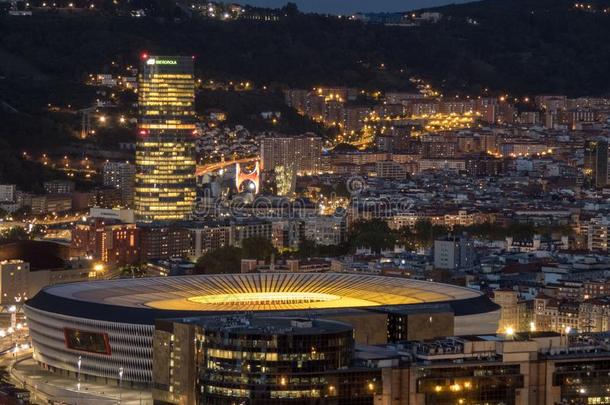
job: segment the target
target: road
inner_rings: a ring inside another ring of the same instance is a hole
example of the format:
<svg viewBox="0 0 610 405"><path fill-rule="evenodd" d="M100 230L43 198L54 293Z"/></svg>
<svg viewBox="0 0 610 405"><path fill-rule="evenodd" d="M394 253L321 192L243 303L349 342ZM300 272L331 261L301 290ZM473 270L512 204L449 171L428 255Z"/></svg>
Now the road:
<svg viewBox="0 0 610 405"><path fill-rule="evenodd" d="M246 158L239 159L220 162L211 163L202 165L197 165L196 174L197 176L201 176L210 173L215 172L219 170L236 164L237 163L243 164L244 163L253 163L261 159L258 157L252 157Z"/></svg>
<svg viewBox="0 0 610 405"><path fill-rule="evenodd" d="M44 370L32 359L31 350L19 356L15 361L11 357L3 356L0 365L8 366L14 385L30 390L32 403L38 405L48 404L50 399L56 403L63 403L69 405L93 404L100 405L117 405L120 401L120 405L152 405L152 396L150 391L133 389L126 386L119 387L111 384L106 385L82 379L80 383L72 378Z"/></svg>

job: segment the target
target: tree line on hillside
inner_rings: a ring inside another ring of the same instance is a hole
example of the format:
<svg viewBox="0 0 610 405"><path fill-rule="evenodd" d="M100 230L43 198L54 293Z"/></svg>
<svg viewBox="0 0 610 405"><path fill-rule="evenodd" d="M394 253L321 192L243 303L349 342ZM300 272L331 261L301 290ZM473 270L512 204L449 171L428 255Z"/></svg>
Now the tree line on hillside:
<svg viewBox="0 0 610 405"><path fill-rule="evenodd" d="M244 79L267 84L278 84L307 88L320 84L328 84L386 89L408 88L407 75L414 74L425 77L448 92L463 91L478 93L487 88L523 94L547 93L602 94L610 91L610 84L605 78L610 66L609 16L605 13L586 13L573 11L573 2L565 0L521 0L514 2L487 0L468 5L460 5L440 9L444 16L438 23L425 23L417 27L399 27L370 24L317 15L296 13L272 23L248 20L227 22L189 18L180 20L152 18L137 19L99 15L66 16L42 14L26 19L0 18L0 28L7 34L0 37L0 51L19 58L49 77L78 77L87 73L101 71L113 61L123 65L136 63L140 52L196 55L198 72L207 77Z"/></svg>
<svg viewBox="0 0 610 405"><path fill-rule="evenodd" d="M328 137L332 137L333 131L305 116L299 115L296 110L287 106L284 101L283 94L277 91L238 91L204 90L197 93L196 104L197 113L201 114L210 109L220 109L228 113L227 124L232 126L241 125L251 131L272 131L287 134L300 134L311 132ZM274 121L265 118L259 113L268 112L279 112L280 116Z"/></svg>

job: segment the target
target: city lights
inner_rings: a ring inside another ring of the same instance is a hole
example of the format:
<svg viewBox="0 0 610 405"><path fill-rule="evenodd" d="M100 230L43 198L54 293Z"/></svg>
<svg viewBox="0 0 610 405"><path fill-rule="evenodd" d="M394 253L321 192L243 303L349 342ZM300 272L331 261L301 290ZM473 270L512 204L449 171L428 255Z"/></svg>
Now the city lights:
<svg viewBox="0 0 610 405"><path fill-rule="evenodd" d="M114 0L3 1L0 20L8 29L2 40L0 196L0 359L4 368L0 403L245 404L471 405L610 404L610 87L608 65L610 6L599 1L557 2L532 0L513 5L491 0L449 5L398 5L395 11L376 1L362 8L349 2L290 2L274 7L213 1L159 2Z"/></svg>

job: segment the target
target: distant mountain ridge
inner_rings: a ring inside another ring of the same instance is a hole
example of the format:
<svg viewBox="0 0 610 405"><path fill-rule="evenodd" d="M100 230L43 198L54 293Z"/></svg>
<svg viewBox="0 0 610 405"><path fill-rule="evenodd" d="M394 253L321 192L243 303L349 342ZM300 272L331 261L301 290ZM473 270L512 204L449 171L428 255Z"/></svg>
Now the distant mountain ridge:
<svg viewBox="0 0 610 405"><path fill-rule="evenodd" d="M573 0L484 0L477 2L419 10L439 12L443 16L438 22L425 22L413 27L387 26L309 14L290 15L273 22L242 20L225 22L193 18L132 18L107 15L69 15L41 14L30 17L0 17L0 29L8 34L0 36L0 54L13 56L0 59L0 72L11 78L25 77L46 80L80 80L84 74L105 71L112 59L125 64L136 63L140 51L197 55L197 68L204 77L246 79L266 84L307 88L322 84L354 86L377 89L392 89L404 86L409 75L423 76L447 93L481 94L485 90L515 94L560 93L571 95L610 94L610 13L575 9ZM587 2L597 11L609 6L608 1ZM20 72L14 68L16 61L27 68ZM7 68L7 61L12 61L13 68Z"/></svg>
<svg viewBox="0 0 610 405"><path fill-rule="evenodd" d="M446 0L351 0L347 1L343 0L293 0L301 10L308 12L337 14L351 14L356 12L367 13L390 13L410 11L424 7L430 7L429 3L435 3L435 5L455 3L456 1ZM237 3L240 3L263 7L274 7L278 8L285 5L286 0L244 0ZM457 1L457 2L462 3L470 0ZM404 6L408 3L408 7Z"/></svg>

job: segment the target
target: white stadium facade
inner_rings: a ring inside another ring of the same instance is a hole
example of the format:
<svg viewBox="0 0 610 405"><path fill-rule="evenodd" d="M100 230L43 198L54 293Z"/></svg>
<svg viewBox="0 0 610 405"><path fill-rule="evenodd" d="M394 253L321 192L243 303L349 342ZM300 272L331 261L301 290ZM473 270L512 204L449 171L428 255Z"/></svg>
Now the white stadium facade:
<svg viewBox="0 0 610 405"><path fill-rule="evenodd" d="M454 334L495 333L498 323L499 307L478 291L456 286L400 278L362 275L323 273L257 273L128 279L64 284L45 288L25 304L25 310L31 334L35 360L45 368L64 373L76 373L79 357L81 361L80 375L107 381L118 379L118 369L124 369L122 380L135 385L149 385L152 380L154 320L203 316L227 316L251 313L266 315L354 318L372 316L437 307L449 308L454 317Z"/></svg>

